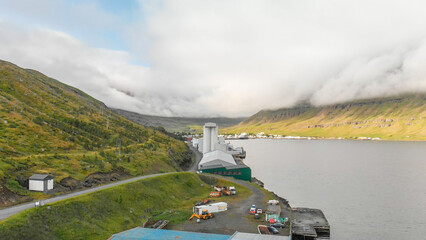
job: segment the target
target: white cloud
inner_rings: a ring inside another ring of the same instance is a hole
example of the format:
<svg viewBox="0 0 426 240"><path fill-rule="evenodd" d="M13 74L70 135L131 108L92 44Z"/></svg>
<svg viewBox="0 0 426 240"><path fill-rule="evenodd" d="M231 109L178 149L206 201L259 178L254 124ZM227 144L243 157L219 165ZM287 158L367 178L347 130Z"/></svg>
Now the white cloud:
<svg viewBox="0 0 426 240"><path fill-rule="evenodd" d="M389 96L401 93L425 91L426 87L426 71L425 67L426 59L426 40L413 48L398 48L388 53L384 53L376 57L368 58L363 58L352 61L350 65L346 67L339 73L324 82L321 88L318 89L311 98L311 102L318 105L323 105L341 102L349 101L354 99L369 98L380 96Z"/></svg>
<svg viewBox="0 0 426 240"><path fill-rule="evenodd" d="M179 1L163 1L156 10L150 9L151 16L147 24L141 30L143 37L150 36L150 61L155 71L165 71L182 85L198 84L194 89L203 92L199 102L217 112L229 115L253 113L260 109L290 106L301 100L309 99L315 104L325 104L354 99L415 90L425 91L425 73L420 71L410 72L415 68L424 69L422 61L413 60L413 54L418 59L424 56L422 50L422 42L426 35L426 22L422 20L425 13L426 4L420 1L226 1L193 1L189 0ZM395 71L395 67L408 62L413 66L401 68L402 73L390 75L388 71ZM412 74L408 81L405 76Z"/></svg>
<svg viewBox="0 0 426 240"><path fill-rule="evenodd" d="M6 22L0 22L0 58L18 64L23 67L35 69L47 75L83 90L98 99L102 100L109 106L149 114L167 115L176 114L194 114L202 110L191 102L173 95L172 90L164 85L164 89L158 87L157 81L150 70L142 66L129 65L130 58L127 52L123 52L92 48L70 36L63 33L41 28L28 30Z"/></svg>
<svg viewBox="0 0 426 240"><path fill-rule="evenodd" d="M310 100L315 104L326 104L360 98L380 96L409 91L426 91L426 49L426 24L424 20L426 5L423 1L316 1L312 0L276 1L221 1L170 0L166 1L141 1L141 18L139 22L125 27L133 52L124 52L93 48L69 35L44 28L30 29L4 22L0 23L0 58L26 67L33 68L83 90L111 106L138 112L157 115L201 116L212 115L240 116L252 114L263 108L274 108L290 106L301 100ZM138 66L130 63L136 58L148 62L150 67ZM72 15L81 15L77 10Z"/></svg>

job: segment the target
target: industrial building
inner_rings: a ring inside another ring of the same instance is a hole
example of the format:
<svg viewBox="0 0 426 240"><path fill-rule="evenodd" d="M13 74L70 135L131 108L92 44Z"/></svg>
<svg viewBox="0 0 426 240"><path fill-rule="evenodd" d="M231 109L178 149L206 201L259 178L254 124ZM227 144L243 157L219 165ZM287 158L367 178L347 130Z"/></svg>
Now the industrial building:
<svg viewBox="0 0 426 240"><path fill-rule="evenodd" d="M37 191L46 192L53 189L53 177L47 174L33 174L29 179L29 190L33 191Z"/></svg>
<svg viewBox="0 0 426 240"><path fill-rule="evenodd" d="M251 169L241 161L241 156L245 155L243 148L234 149L232 145L228 143L226 143L224 138L218 136L218 126L214 123L205 123L203 130L203 138L198 140L192 140L198 142L198 150L204 154L198 166L198 170L203 172L233 177L240 180L251 181Z"/></svg>
<svg viewBox="0 0 426 240"><path fill-rule="evenodd" d="M144 228L139 227L132 229L112 235L108 240L177 240L175 239L184 240L248 240L287 240L290 238L287 236L282 236L264 235L248 233L244 233L236 232L232 235L205 233L190 232L158 229Z"/></svg>
<svg viewBox="0 0 426 240"><path fill-rule="evenodd" d="M213 151L215 150L215 146L218 142L218 126L214 123L206 123L203 128L203 147L202 154Z"/></svg>
<svg viewBox="0 0 426 240"><path fill-rule="evenodd" d="M206 123L204 126L204 134L202 139L197 140L198 144L198 151L203 152L203 157L198 165L198 170L208 173L218 174L224 176L228 176L247 181L251 181L251 169L242 162L241 158L236 157L246 156L243 148L234 149L232 145L228 143L225 143L225 138L221 137L218 137L218 126L214 123Z"/></svg>
<svg viewBox="0 0 426 240"><path fill-rule="evenodd" d="M251 181L251 169L240 160L235 159L231 154L218 150L216 150L211 152L205 153L199 164L199 170L203 172L208 173L216 174L226 176L230 176L240 180Z"/></svg>

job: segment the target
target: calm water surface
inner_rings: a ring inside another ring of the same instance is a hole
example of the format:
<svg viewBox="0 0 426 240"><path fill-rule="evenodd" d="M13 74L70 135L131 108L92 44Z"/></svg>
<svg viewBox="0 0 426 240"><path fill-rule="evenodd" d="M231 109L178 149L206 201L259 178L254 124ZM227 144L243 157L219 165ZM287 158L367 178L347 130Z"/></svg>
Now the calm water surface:
<svg viewBox="0 0 426 240"><path fill-rule="evenodd" d="M425 239L426 235L426 142L384 142L380 141L288 140L255 139L253 140L235 140L230 142L235 146L243 146L247 152L246 164L251 167L253 175L263 181L266 188L289 200L292 207L309 207L322 209L331 225L332 239Z"/></svg>

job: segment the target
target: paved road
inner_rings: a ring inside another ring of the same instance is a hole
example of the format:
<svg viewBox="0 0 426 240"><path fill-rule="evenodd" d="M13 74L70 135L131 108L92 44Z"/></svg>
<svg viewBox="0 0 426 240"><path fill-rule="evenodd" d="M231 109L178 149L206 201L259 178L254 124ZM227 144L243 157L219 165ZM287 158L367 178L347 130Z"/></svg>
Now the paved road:
<svg viewBox="0 0 426 240"><path fill-rule="evenodd" d="M193 147L191 146L189 146L190 150L194 153L196 157L195 161L192 166L187 170L191 172L196 172L198 169L198 165L202 158L203 154L201 153Z"/></svg>
<svg viewBox="0 0 426 240"><path fill-rule="evenodd" d="M120 181L84 190L67 194L57 196L47 199L41 201L44 203L51 203L66 199L77 196L98 191L104 189L116 186L127 183L133 182L144 179L156 176L170 174L174 172L169 173L163 173L147 175L141 176ZM20 212L30 208L35 207L34 202L32 202L14 206L0 210L0 221Z"/></svg>
<svg viewBox="0 0 426 240"><path fill-rule="evenodd" d="M76 192L61 195L57 196L41 201L46 204L55 202L77 196L98 191L104 189L116 186L123 184L140 180L152 177L162 175L169 174L171 173L160 173L158 174L154 174L141 176L128 179L111 183L104 185L88 189ZM26 203L6 208L0 210L0 221L18 213L25 210L30 208L35 207L34 202ZM192 166L188 170L188 172L196 172L198 164L202 157L201 153L191 146L190 145L190 149L195 153L196 159Z"/></svg>

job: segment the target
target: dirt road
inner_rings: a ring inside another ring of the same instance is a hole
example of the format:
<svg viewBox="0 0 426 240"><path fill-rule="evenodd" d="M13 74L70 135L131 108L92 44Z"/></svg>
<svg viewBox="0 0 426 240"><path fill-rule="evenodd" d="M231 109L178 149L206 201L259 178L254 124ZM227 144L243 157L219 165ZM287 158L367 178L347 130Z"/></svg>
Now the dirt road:
<svg viewBox="0 0 426 240"><path fill-rule="evenodd" d="M257 225L261 223L259 220L254 220L254 216L249 214L249 210L252 204L263 208L264 204L264 193L260 190L247 182L228 178L223 178L217 175L214 177L220 178L240 184L250 189L253 194L249 197L237 203L229 203L227 211L215 214L213 219L197 223L196 219L182 223L171 229L198 232L228 234L232 235L235 231L251 233L257 233Z"/></svg>

